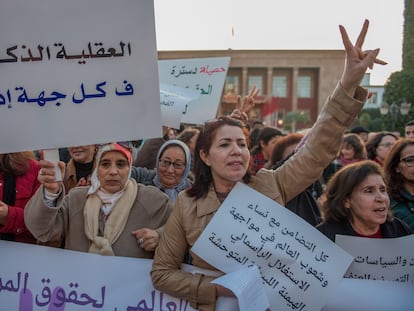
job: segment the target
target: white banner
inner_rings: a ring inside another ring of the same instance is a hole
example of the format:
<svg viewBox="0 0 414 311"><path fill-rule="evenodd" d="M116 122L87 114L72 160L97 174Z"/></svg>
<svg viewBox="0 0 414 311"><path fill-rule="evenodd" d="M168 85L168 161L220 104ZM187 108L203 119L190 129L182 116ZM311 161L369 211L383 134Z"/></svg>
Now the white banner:
<svg viewBox="0 0 414 311"><path fill-rule="evenodd" d="M394 281L404 283L410 283L414 285L414 235L411 235L397 238L377 239L373 239L350 236L336 235L335 243L355 257L354 260L343 277L357 279L380 280Z"/></svg>
<svg viewBox="0 0 414 311"><path fill-rule="evenodd" d="M153 0L31 0L2 0L0 14L0 126L1 138L0 153L37 149L44 149L155 137L161 137L161 119L160 100Z"/></svg>
<svg viewBox="0 0 414 311"><path fill-rule="evenodd" d="M220 101L224 83L230 61L230 57L221 57L217 58L204 58L164 60L160 60L158 64L159 70L159 78L161 83L190 89L194 90L200 94L199 98L193 100L184 106L182 113L182 122L187 123L202 124L206 121L215 118Z"/></svg>
<svg viewBox="0 0 414 311"><path fill-rule="evenodd" d="M112 311L165 310L188 311L193 310L186 301L171 297L154 289L151 282L150 271L153 260L110 256L104 256L28 244L0 241L0 256L2 263L0 270L0 305L2 310L37 311L44 310L51 311L114 310Z"/></svg>
<svg viewBox="0 0 414 311"><path fill-rule="evenodd" d="M154 289L150 275L152 260L121 257L110 257L15 242L0 241L0 256L2 263L0 267L0 310L33 311L89 311L94 310L117 311L193 311L188 302L170 296ZM336 291L327 298L327 303L322 310L327 311L388 311L392 310L411 311L414 304L414 287L395 282L349 279L343 279ZM216 311L231 311L238 310L237 302L230 298L224 298L217 301ZM182 268L193 273L209 274L210 272L186 265ZM281 310L283 305L271 310Z"/></svg>
<svg viewBox="0 0 414 311"><path fill-rule="evenodd" d="M301 218L262 194L239 182L232 190L213 217L191 250L218 269L227 273L243 268L256 265L260 270L265 288L272 310L320 310L330 296L334 293L353 258Z"/></svg>

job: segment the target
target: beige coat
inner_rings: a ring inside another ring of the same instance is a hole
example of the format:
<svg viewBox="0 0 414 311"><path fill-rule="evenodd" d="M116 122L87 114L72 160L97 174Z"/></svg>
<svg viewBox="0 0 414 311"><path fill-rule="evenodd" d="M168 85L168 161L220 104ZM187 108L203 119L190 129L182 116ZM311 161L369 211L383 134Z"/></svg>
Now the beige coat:
<svg viewBox="0 0 414 311"><path fill-rule="evenodd" d="M88 187L75 187L65 197L62 193L58 199L56 208L48 207L45 203L43 197L43 186L41 186L26 206L25 211L25 221L28 228L33 235L42 242L54 241L63 239L66 249L85 252L89 251L90 243L84 232L84 213L83 211L87 197ZM138 245L135 237L130 233L134 230L142 228L157 229L161 233L161 228L168 218L171 212L172 203L164 193L155 187L138 184L138 188L136 198L124 229L118 239L112 246L114 252L116 256L121 256L139 258L153 258L153 252L146 252ZM104 222L100 219L100 228L103 233Z"/></svg>
<svg viewBox="0 0 414 311"><path fill-rule="evenodd" d="M156 251L151 273L154 285L157 289L177 297L189 300L192 307L196 309L211 311L215 309L216 294L214 285L209 282L215 278L198 274L194 275L180 271L180 266L187 249L189 248L193 266L213 270L215 269L193 253L190 249L221 205L212 186L207 197L195 201L193 198L189 198L185 192L180 193L172 213L164 228L160 243ZM306 140L305 144L282 166L275 171L262 169L252 179L249 186L283 205L300 193L321 176L324 169L335 157L342 142L342 136L345 129L352 124L363 105L366 97L366 91L361 88L357 90L355 99L346 94L339 85L327 101L318 119Z"/></svg>

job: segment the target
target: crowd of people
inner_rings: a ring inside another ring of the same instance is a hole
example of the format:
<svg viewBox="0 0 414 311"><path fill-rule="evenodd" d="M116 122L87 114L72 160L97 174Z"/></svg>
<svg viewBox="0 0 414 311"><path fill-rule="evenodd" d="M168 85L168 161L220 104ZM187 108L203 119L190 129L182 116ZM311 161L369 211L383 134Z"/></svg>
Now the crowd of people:
<svg viewBox="0 0 414 311"><path fill-rule="evenodd" d="M389 131L371 133L360 126L352 127L368 96L367 91L359 86L367 68L386 63L377 58L380 49L363 50L362 45L369 25L366 20L356 43L352 44L345 29L341 26L340 30L346 53L346 60L342 77L326 102L315 124L306 134L286 133L280 129L246 118L258 94L256 87L247 95L240 98L237 106L230 116L221 116L198 127L189 125L181 130L164 128L164 137L140 141L139 145L122 142L94 145L69 147L70 161L57 163L64 179L56 180L55 164L44 159L35 160L34 153L26 152L0 155L0 239L30 243L48 243L56 241L56 247L104 255L154 259L151 274L154 287L168 294L188 300L193 308L204 310L214 310L217 296L233 296L232 292L223 286L211 283L215 277L181 271L181 263L187 263L204 269L217 270L192 251L192 247L234 186L241 182L288 208L335 242L335 234L375 238L392 238L413 234L414 228L414 120L407 123L405 137Z"/></svg>

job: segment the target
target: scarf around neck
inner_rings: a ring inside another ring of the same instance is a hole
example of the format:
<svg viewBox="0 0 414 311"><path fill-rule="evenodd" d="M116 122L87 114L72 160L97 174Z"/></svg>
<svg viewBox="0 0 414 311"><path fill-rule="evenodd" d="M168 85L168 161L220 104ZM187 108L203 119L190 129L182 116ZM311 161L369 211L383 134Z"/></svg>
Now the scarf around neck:
<svg viewBox="0 0 414 311"><path fill-rule="evenodd" d="M134 180L130 179L127 183L126 187L114 204L106 220L104 228L103 236L98 236L99 230L99 218L101 211L104 212L102 209L103 202L98 193L93 193L89 195L86 201L84 209L85 229L85 234L91 243L88 252L111 256L115 255L113 251L112 246L117 240L123 231L127 222L129 215L137 194L137 185Z"/></svg>

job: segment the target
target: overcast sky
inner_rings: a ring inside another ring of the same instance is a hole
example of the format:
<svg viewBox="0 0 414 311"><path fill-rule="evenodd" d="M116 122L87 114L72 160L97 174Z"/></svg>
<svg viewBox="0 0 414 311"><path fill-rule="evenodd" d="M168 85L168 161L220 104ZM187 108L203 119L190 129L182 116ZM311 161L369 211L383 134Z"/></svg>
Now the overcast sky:
<svg viewBox="0 0 414 311"><path fill-rule="evenodd" d="M355 41L365 18L370 19L370 26L364 46L367 49L381 48L380 58L388 62L387 66L375 66L371 74L371 85L382 85L392 72L401 70L402 37L404 0L249 0L154 0L156 25L157 45L157 50L213 50L240 49L344 49L338 27L339 24L345 25L351 40Z"/></svg>

